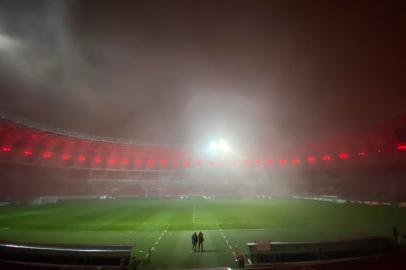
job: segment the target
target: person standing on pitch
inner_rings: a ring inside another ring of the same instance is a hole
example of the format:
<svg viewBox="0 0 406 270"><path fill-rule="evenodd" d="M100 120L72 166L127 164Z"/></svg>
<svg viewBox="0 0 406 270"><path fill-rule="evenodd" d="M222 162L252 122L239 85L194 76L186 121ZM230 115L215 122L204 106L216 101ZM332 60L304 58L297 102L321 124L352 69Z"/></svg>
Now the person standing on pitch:
<svg viewBox="0 0 406 270"><path fill-rule="evenodd" d="M204 240L203 233L200 231L198 235L198 251L203 252L203 244Z"/></svg>
<svg viewBox="0 0 406 270"><path fill-rule="evenodd" d="M196 248L198 241L198 236L196 232L194 232L194 234L192 236L192 248L194 252L196 252Z"/></svg>

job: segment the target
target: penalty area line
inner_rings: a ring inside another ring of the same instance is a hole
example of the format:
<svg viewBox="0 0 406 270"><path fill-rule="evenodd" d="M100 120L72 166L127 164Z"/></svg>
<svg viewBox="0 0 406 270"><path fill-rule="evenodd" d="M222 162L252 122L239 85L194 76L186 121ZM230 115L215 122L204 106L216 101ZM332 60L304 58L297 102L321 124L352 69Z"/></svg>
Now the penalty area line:
<svg viewBox="0 0 406 270"><path fill-rule="evenodd" d="M155 243L154 244L150 249L150 252L158 250L157 249L157 245L158 247L159 242L164 236L168 229L170 225L171 224L167 224L166 228L165 228L159 236ZM145 253L145 258L148 258L150 256L149 251L146 255Z"/></svg>
<svg viewBox="0 0 406 270"><path fill-rule="evenodd" d="M236 254L231 245L231 244L226 237L226 236L223 231L220 227L221 226L217 223L218 230L220 234L224 239L226 243L231 251L234 257L236 257Z"/></svg>

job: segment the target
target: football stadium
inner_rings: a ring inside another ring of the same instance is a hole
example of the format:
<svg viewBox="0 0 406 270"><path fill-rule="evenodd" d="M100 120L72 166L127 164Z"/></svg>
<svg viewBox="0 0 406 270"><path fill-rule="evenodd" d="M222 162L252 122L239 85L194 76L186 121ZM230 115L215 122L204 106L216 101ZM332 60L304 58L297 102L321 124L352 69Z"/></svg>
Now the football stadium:
<svg viewBox="0 0 406 270"><path fill-rule="evenodd" d="M405 154L402 139L406 118L396 119L387 130L379 129L374 131L373 140L366 141L370 134L359 140L368 150L353 149L346 152L321 152L307 156L288 153L251 160L238 158L233 149L224 139L210 141L204 150L175 147L156 146L97 137L48 128L26 120L8 116L1 119L2 139L1 159L2 203L0 211L2 261L6 264L52 266L119 267L122 257L125 267L151 269L178 268L238 267L237 257L241 254L247 267L263 267L267 265L324 262L343 260L355 260L399 252L406 228L405 185ZM201 250L194 251L190 237L196 232L203 232L204 240ZM393 133L392 140L385 141L384 152L376 147L376 138L385 138L389 131ZM264 251L257 250L258 245L265 245Z"/></svg>
<svg viewBox="0 0 406 270"><path fill-rule="evenodd" d="M204 1L160 0L114 1L15 0L0 2L0 269L98 269L142 270L183 269L226 270L235 269L319 270L330 269L402 270L406 264L406 78L405 23L405 4L400 1L255 1L233 0Z"/></svg>

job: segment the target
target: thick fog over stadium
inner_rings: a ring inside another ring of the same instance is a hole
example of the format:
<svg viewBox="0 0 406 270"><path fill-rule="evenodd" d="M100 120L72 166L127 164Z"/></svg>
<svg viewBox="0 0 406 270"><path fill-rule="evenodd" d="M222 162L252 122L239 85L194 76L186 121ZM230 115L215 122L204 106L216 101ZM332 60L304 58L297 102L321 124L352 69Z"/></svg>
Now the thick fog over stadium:
<svg viewBox="0 0 406 270"><path fill-rule="evenodd" d="M405 269L406 250L406 0L153 0L110 1L104 0L1 0L0 5L0 269L188 269L255 269L371 269Z"/></svg>
<svg viewBox="0 0 406 270"><path fill-rule="evenodd" d="M406 105L405 5L400 1L358 1L357 3L337 1L129 1L114 5L108 1L2 1L0 8L0 101L1 111L56 127L97 135L145 140L168 144L186 144L207 143L214 137L227 138L234 146L288 144L353 131L379 124L403 112Z"/></svg>

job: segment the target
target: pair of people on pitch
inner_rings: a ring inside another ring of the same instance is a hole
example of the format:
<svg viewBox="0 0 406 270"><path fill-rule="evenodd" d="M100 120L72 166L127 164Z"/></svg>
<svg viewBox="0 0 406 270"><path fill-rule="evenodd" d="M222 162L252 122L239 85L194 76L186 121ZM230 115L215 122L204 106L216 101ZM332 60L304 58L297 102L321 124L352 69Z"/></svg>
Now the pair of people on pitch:
<svg viewBox="0 0 406 270"><path fill-rule="evenodd" d="M204 240L203 233L200 231L198 235L196 232L192 235L192 248L194 252L203 252L203 244ZM197 245L197 249L196 251L196 247Z"/></svg>

